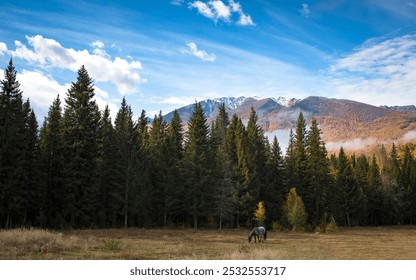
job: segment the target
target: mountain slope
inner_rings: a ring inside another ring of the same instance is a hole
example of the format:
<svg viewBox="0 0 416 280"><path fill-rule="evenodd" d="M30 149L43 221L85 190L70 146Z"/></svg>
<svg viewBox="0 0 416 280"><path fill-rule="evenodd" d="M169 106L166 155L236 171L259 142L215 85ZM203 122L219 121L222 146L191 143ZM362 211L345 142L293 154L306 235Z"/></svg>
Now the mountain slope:
<svg viewBox="0 0 416 280"><path fill-rule="evenodd" d="M224 103L230 117L235 114L242 118L243 122L247 124L251 108L255 109L258 115L258 122L265 132L272 134L277 131L286 131L295 126L300 112L304 114L306 121L310 123L312 118L316 118L322 131L324 141L342 143L354 141L358 139L372 139L373 144L391 141L399 141L410 132L416 130L416 112L411 109L415 106L389 107L378 107L354 101L312 96L301 100L278 98L259 98L249 97L209 99L201 102L202 107L209 123L216 119L220 105ZM187 123L192 114L194 104L180 108L178 111L184 123ZM164 116L167 121L171 119L173 112Z"/></svg>

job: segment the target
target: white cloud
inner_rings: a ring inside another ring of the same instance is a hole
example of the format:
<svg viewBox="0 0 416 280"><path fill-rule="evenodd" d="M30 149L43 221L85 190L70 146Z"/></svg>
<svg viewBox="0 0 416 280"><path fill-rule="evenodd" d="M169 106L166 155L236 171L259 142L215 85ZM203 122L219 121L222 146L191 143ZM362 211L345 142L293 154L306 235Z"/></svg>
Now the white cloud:
<svg viewBox="0 0 416 280"><path fill-rule="evenodd" d="M206 51L198 49L197 45L193 42L191 42L186 44L188 47L191 54L205 61L212 62L213 62L217 59L216 58L215 54L208 54Z"/></svg>
<svg viewBox="0 0 416 280"><path fill-rule="evenodd" d="M63 85L49 76L40 71L33 71L23 70L22 72L17 74L17 78L20 83L24 98L29 98L33 106L43 113L47 110L59 93L62 102L65 100L67 92L71 85L69 82ZM94 87L95 95L95 99L100 110L104 110L106 105L108 105L112 119L114 120L118 110L118 104L122 101L111 98L108 92L96 86Z"/></svg>
<svg viewBox="0 0 416 280"><path fill-rule="evenodd" d="M199 1L189 2L189 8L191 9L196 8L200 14L210 19L215 20L216 20L215 14L209 6L203 2Z"/></svg>
<svg viewBox="0 0 416 280"><path fill-rule="evenodd" d="M23 70L22 72L17 74L17 78L20 83L23 94L26 98L30 98L31 103L39 107L44 108L48 108L59 93L62 98L67 91L70 85L68 84L62 85L52 78L45 75L41 72L37 71L31 71Z"/></svg>
<svg viewBox="0 0 416 280"><path fill-rule="evenodd" d="M45 38L40 35L31 37L27 35L28 44L30 48L24 44L18 41L15 42L16 49L6 51L14 57L23 59L35 65L46 69L53 68L67 69L71 71L75 72L79 69L81 65L85 65L89 73L94 80L101 82L109 82L113 83L121 94L127 94L135 92L140 84L147 81L140 76L139 72L142 68L140 61L128 61L122 58L117 57L112 60L104 50L100 49L95 49L92 54L86 50L75 50L71 48L65 48L58 42L52 39ZM95 41L93 45L101 46L105 46Z"/></svg>
<svg viewBox="0 0 416 280"><path fill-rule="evenodd" d="M241 4L238 2L234 2L234 0L229 0L227 6L223 1L217 0L212 0L207 2L197 1L190 2L188 6L189 9L197 9L198 13L212 20L216 23L221 20L230 24L233 20L233 16L234 14L238 17L237 24L245 26L248 25L255 25L250 15L246 15L243 11Z"/></svg>
<svg viewBox="0 0 416 280"><path fill-rule="evenodd" d="M241 14L240 18L238 22L239 25L244 25L242 26L251 25L255 25L250 15Z"/></svg>
<svg viewBox="0 0 416 280"><path fill-rule="evenodd" d="M301 14L301 16L305 17L309 17L310 12L309 5L304 3L303 5L302 3L302 8L303 9L299 10Z"/></svg>
<svg viewBox="0 0 416 280"><path fill-rule="evenodd" d="M90 46L91 46L95 48L103 49L105 46L103 42L99 40L96 41L92 42L91 41Z"/></svg>
<svg viewBox="0 0 416 280"><path fill-rule="evenodd" d="M409 105L410 102L414 102L414 96L416 96L416 35L407 35L388 39L373 39L368 41L362 46L356 49L351 53L342 58L337 60L329 69L330 81L330 90L334 92L336 97L343 98L347 98L369 103L375 105L391 104L392 105Z"/></svg>
<svg viewBox="0 0 416 280"><path fill-rule="evenodd" d="M230 19L231 13L230 8L221 1L211 1L210 4L211 4L213 9L215 12L217 18L219 19L223 19L223 20L228 22Z"/></svg>

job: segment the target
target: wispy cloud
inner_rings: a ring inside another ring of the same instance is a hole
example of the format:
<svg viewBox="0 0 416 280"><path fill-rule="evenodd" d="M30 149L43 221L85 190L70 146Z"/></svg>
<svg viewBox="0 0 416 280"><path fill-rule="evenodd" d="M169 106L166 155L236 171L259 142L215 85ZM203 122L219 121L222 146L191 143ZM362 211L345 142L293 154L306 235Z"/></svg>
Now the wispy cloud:
<svg viewBox="0 0 416 280"><path fill-rule="evenodd" d="M181 6L183 4L184 0L172 0L171 3L173 5Z"/></svg>
<svg viewBox="0 0 416 280"><path fill-rule="evenodd" d="M233 16L236 15L238 19L236 20L236 24L244 26L251 25L255 25L250 15L245 14L240 3L233 0L229 0L227 6L223 1L217 0L212 0L207 2L199 1L195 1L189 2L188 9L197 9L198 13L212 20L216 23L221 20L227 23L231 23L234 22Z"/></svg>
<svg viewBox="0 0 416 280"><path fill-rule="evenodd" d="M310 12L309 5L304 3L303 5L302 3L302 9L299 10L301 15L302 16L307 18L308 17L309 17Z"/></svg>
<svg viewBox="0 0 416 280"><path fill-rule="evenodd" d="M5 43L1 42L0 43L0 55L2 55L6 53L8 49L7 50L7 45Z"/></svg>
<svg viewBox="0 0 416 280"><path fill-rule="evenodd" d="M393 94L395 105L405 105L416 96L416 35L406 35L404 36L387 39L372 39L342 58L338 59L330 68L329 72L331 85L337 97L348 98L376 105L391 104Z"/></svg>
<svg viewBox="0 0 416 280"><path fill-rule="evenodd" d="M197 57L203 60L204 61L210 62L214 62L216 59L216 58L215 54L210 54L203 50L198 49L197 45L194 42L190 42L186 44L188 48L188 50L187 51L196 57Z"/></svg>
<svg viewBox="0 0 416 280"><path fill-rule="evenodd" d="M60 43L53 39L44 38L41 34L32 37L26 36L29 45L24 44L19 41L15 41L15 50L3 50L3 52L17 58L23 59L43 69L56 68L64 69L76 72L81 65L85 65L91 75L96 81L113 83L121 94L127 94L135 92L140 84L147 81L141 77L139 72L142 68L141 62L132 60L128 61L125 59L118 57L111 59L107 53L101 48L105 45L100 41L93 42L91 45L97 47L91 54L88 50L75 50L71 48L65 48ZM5 43L3 45L0 49L5 49Z"/></svg>

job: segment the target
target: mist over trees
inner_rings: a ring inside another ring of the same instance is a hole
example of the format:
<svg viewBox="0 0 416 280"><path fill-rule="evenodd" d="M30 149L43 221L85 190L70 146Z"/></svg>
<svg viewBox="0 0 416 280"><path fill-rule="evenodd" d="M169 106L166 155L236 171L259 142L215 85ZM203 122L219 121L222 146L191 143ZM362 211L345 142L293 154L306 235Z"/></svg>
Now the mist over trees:
<svg viewBox="0 0 416 280"><path fill-rule="evenodd" d="M150 124L144 110L136 121L124 97L113 121L108 107L100 111L94 97L95 93L93 82L84 66L79 69L77 79L71 85L62 103L60 95L53 101L43 123L39 126L29 100L23 100L15 68L11 59L0 85L0 228L9 228L30 226L56 229L71 228L154 227L180 226L225 228L256 225L260 221L270 228L274 222L283 226L313 229L327 219L335 220L338 225L351 226L412 224L416 223L416 144L406 144L402 146L381 147L373 157L368 158L364 155L349 155L341 148L338 154L328 155L317 122L313 120L309 130L301 112L284 156L276 137L270 143L258 124L256 112L252 109L247 125L237 116L229 116L223 104L215 121L209 124L199 103L195 104L194 111L185 132L179 114L175 111L170 124L165 121L161 113L155 116Z"/></svg>

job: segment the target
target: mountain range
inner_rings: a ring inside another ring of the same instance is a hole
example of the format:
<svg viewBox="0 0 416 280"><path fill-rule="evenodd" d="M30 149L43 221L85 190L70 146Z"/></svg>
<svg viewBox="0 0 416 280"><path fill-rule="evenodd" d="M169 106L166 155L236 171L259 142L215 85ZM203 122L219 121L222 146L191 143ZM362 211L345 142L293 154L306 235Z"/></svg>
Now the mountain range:
<svg viewBox="0 0 416 280"><path fill-rule="evenodd" d="M205 100L200 102L209 123L216 119L220 106L224 104L230 117L235 114L241 118L246 125L252 107L256 110L258 117L258 123L268 137L272 138L275 134L283 147L287 144L290 129L295 127L298 116L302 112L308 124L315 118L320 126L323 139L327 144L328 150L335 150L342 146L347 149L354 150L385 143L398 142L396 143L416 141L416 109L415 105L403 106L384 106L378 107L363 103L350 100L311 96L304 99L286 98L282 97L274 98L240 97L225 97ZM183 123L187 123L192 115L194 103L177 109ZM173 111L163 118L168 122L172 117Z"/></svg>

